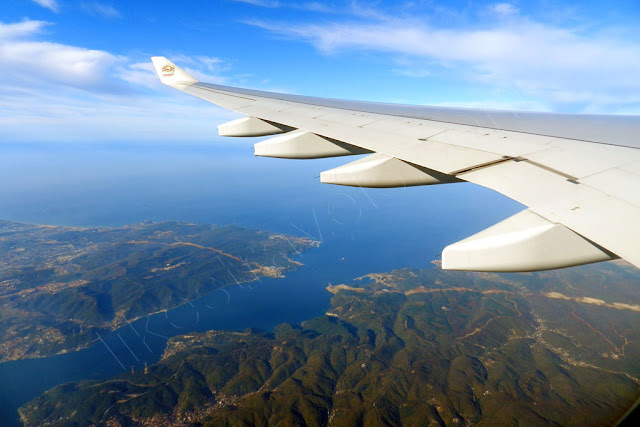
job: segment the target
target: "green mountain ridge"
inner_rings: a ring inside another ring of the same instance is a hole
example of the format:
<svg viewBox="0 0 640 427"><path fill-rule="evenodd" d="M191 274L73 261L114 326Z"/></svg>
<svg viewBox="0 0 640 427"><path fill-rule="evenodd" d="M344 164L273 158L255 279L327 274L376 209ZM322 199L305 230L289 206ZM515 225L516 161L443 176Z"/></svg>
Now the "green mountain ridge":
<svg viewBox="0 0 640 427"><path fill-rule="evenodd" d="M253 281L265 276L281 277L283 272L301 266L293 257L318 243L308 239L233 226L200 225L174 222L144 223L117 228L81 228L27 225L0 220L0 357L0 361L49 356L86 347L96 340L96 335L114 330L140 317L175 307L226 285Z"/></svg>
<svg viewBox="0 0 640 427"><path fill-rule="evenodd" d="M19 409L25 425L231 425L596 425L611 424L626 412L640 394L640 351L638 272L621 264L610 263L542 273L501 275L406 269L369 275L348 285L328 286L335 295L327 315L305 321L301 326L280 325L271 333L250 330L242 332L214 331L170 338L162 359L144 372L123 375L107 381L84 381L56 387ZM626 308L613 305L624 301Z"/></svg>

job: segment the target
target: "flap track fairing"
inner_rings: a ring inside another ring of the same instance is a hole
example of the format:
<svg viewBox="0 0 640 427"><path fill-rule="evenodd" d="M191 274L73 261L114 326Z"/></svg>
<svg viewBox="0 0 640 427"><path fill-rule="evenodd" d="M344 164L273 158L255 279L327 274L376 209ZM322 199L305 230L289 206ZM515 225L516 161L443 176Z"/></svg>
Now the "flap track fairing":
<svg viewBox="0 0 640 427"><path fill-rule="evenodd" d="M370 151L359 148L352 145L301 130L297 130L283 135L272 138L254 145L256 156L260 156L293 159L310 159L345 156L370 153Z"/></svg>
<svg viewBox="0 0 640 427"><path fill-rule="evenodd" d="M379 153L376 153L347 164L321 173L321 182L339 185L378 188L390 188L440 184L445 183L462 182L460 179L428 169Z"/></svg>
<svg viewBox="0 0 640 427"><path fill-rule="evenodd" d="M446 247L442 256L442 268L449 270L484 271L493 272L519 272L544 270L568 267L619 258L561 224L553 223L529 210L524 210L509 218L470 237Z"/></svg>
<svg viewBox="0 0 640 427"><path fill-rule="evenodd" d="M284 125L264 120L254 117L242 117L242 118L231 121L218 126L218 131L220 136L231 137L256 137L274 135L289 132L295 129L291 127Z"/></svg>

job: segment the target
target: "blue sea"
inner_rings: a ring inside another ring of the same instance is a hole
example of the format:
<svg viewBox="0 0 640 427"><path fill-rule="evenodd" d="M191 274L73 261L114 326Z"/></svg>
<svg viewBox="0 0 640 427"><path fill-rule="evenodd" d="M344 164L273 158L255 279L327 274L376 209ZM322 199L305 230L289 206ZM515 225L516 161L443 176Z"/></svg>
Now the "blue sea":
<svg viewBox="0 0 640 427"><path fill-rule="evenodd" d="M218 290L167 312L142 318L110 334L96 337L96 343L85 350L47 358L0 363L0 425L19 425L16 411L18 407L57 384L89 378L106 378L133 369L138 370L158 360L169 337L194 331L255 328L267 330L282 322L298 323L324 313L330 305L330 295L324 288L329 284L347 283L364 274L404 267L429 268L445 246L481 230L521 210L522 206L490 190L469 184L455 184L397 189L364 189L319 184L320 172L356 159L288 160L253 157L252 140L231 140L227 143L213 142L209 145L176 143L170 146L154 146L147 144L0 144L0 219L29 223L91 227L119 226L149 220L156 221L173 220L201 223L234 224L312 238L322 242L319 248L309 250L298 257L304 266L287 274L285 279L268 279Z"/></svg>

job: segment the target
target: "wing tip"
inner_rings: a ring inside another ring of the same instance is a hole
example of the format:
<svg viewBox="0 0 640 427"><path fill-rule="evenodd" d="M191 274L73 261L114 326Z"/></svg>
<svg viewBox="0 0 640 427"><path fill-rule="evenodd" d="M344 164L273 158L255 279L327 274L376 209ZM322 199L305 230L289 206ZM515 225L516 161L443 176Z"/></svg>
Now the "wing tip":
<svg viewBox="0 0 640 427"><path fill-rule="evenodd" d="M182 85L190 85L198 82L199 81L176 65L171 61L165 57L161 56L153 56L151 59L155 70L162 83L169 86L174 87Z"/></svg>

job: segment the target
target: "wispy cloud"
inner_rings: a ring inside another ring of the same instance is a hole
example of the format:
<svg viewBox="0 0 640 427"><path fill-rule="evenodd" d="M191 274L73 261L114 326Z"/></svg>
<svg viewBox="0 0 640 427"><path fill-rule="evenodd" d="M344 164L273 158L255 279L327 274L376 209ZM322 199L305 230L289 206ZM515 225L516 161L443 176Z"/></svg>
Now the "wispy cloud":
<svg viewBox="0 0 640 427"><path fill-rule="evenodd" d="M283 4L280 1L276 0L232 0L236 2L249 4L262 7L273 8L279 7Z"/></svg>
<svg viewBox="0 0 640 427"><path fill-rule="evenodd" d="M110 71L116 66L123 62L123 58L104 51L88 49L45 41L33 40L34 36L42 32L47 23L40 21L24 21L17 24L0 24L0 60L4 65L5 69L3 82L0 82L0 87L7 87L11 81L12 85L21 84L31 87L40 87L52 85L58 85L78 89L87 89L105 91L111 91L117 88L108 77Z"/></svg>
<svg viewBox="0 0 640 427"><path fill-rule="evenodd" d="M295 1L265 0L231 0L240 3L244 3L260 7L273 9L278 8L286 8L304 11L328 13L344 13L349 11L355 7L359 7L355 1L351 3L348 8L337 6L329 2L321 2L313 1L305 2Z"/></svg>
<svg viewBox="0 0 640 427"><path fill-rule="evenodd" d="M374 10L368 10L369 19L360 19L368 15L360 13L358 20L336 19L332 22L309 23L256 20L246 23L279 35L308 42L325 54L338 54L344 52L365 51L408 58L407 75L454 74L459 78L499 87L515 87L530 96L547 100L561 109L567 105L579 105L579 109L605 111L611 106L627 105L636 109L640 102L640 42L631 30L624 34L582 33L578 30L536 21L520 15L517 9L509 3L494 4L492 10L500 18L481 26L449 27L430 24L428 19L408 18L391 18ZM432 64L427 68L416 68L426 63ZM395 72L402 72L398 67L393 67Z"/></svg>
<svg viewBox="0 0 640 427"><path fill-rule="evenodd" d="M0 61L3 65L3 78L0 82L0 141L36 141L135 140L144 141L195 140L214 133L214 123L229 120L234 114L216 108L191 97L184 97L176 91L168 89L159 82L147 56L130 57L101 50L94 50L40 39L44 36L44 28L53 27L46 21L26 21L15 23L0 23ZM227 82L220 74L229 66L219 58L174 56L199 78L222 83Z"/></svg>
<svg viewBox="0 0 640 427"><path fill-rule="evenodd" d="M519 12L518 8L512 4L508 3L498 3L490 6L489 8L490 12L502 17L511 16L517 15Z"/></svg>
<svg viewBox="0 0 640 427"><path fill-rule="evenodd" d="M49 9L54 12L58 13L60 8L57 2L57 0L32 0L32 1L45 8Z"/></svg>
<svg viewBox="0 0 640 427"><path fill-rule="evenodd" d="M120 18L121 16L120 12L112 6L106 4L95 2L90 2L88 3L83 3L82 6L85 11L93 15L98 15L107 18Z"/></svg>
<svg viewBox="0 0 640 427"><path fill-rule="evenodd" d="M30 20L24 20L21 22L7 24L0 22L0 41L9 42L13 40L27 38L42 33L43 29L50 24L46 21Z"/></svg>
<svg viewBox="0 0 640 427"><path fill-rule="evenodd" d="M315 2L309 2L307 3L296 3L292 6L301 10L305 10L315 12L334 12L337 10L333 6L327 3Z"/></svg>

